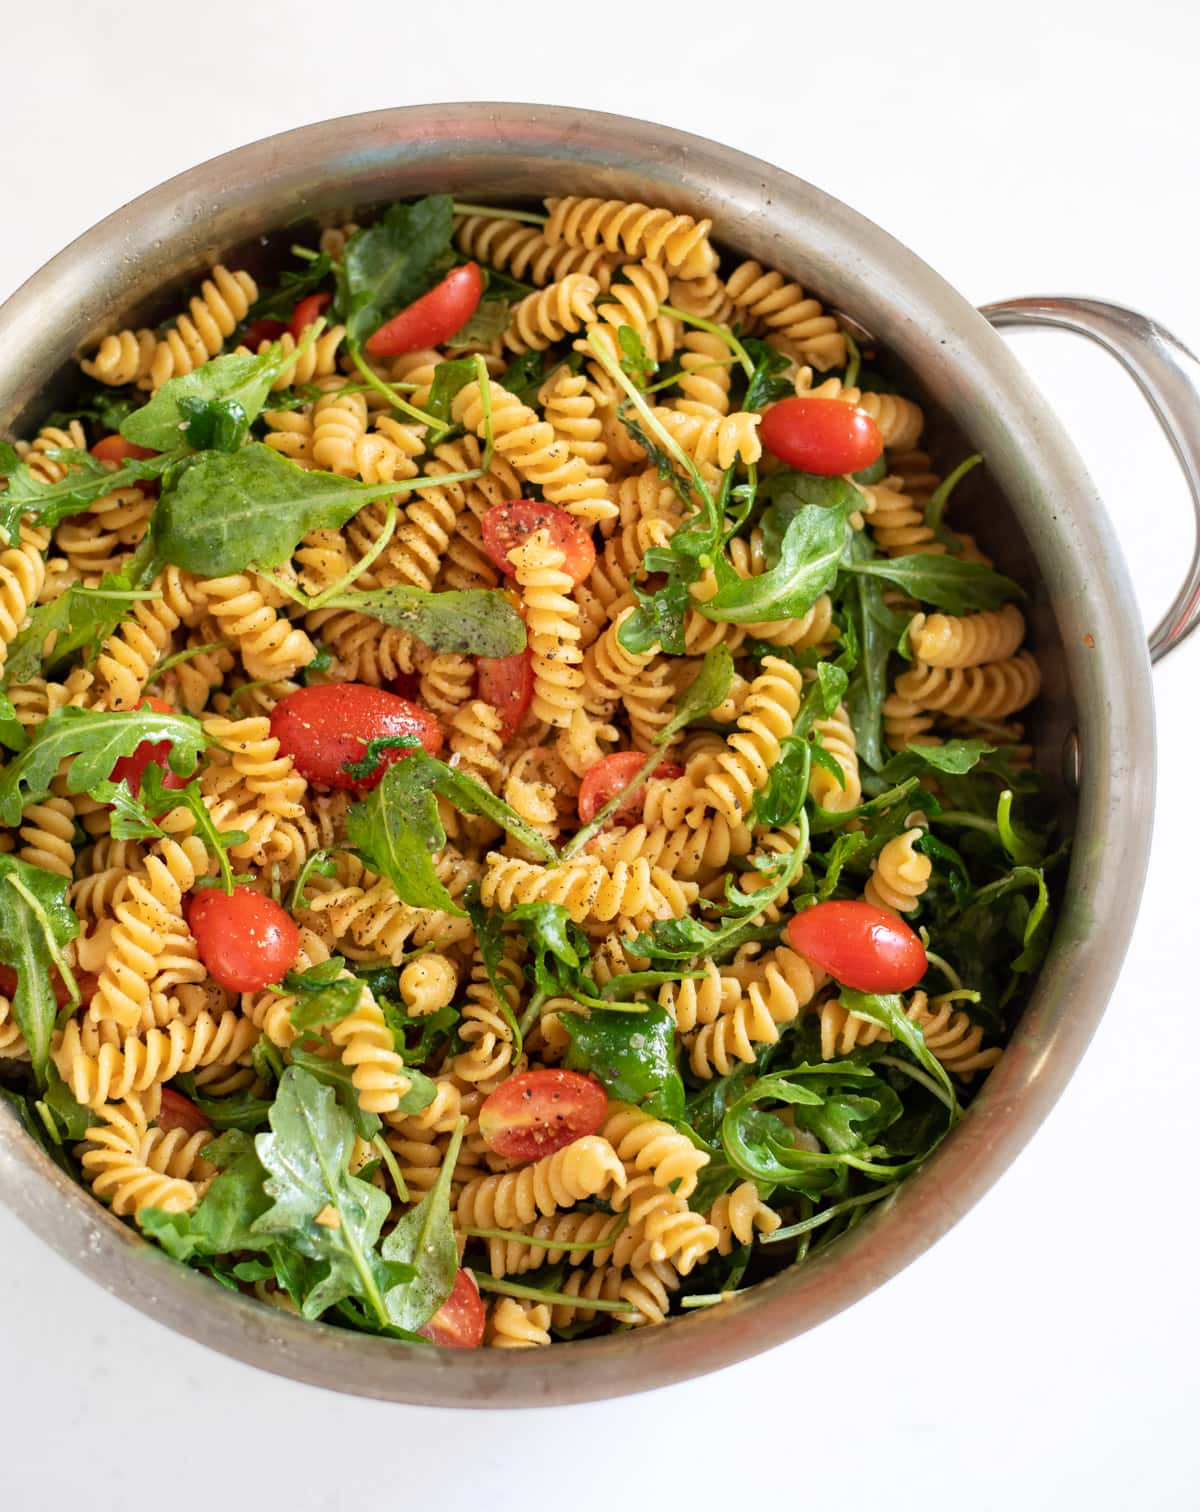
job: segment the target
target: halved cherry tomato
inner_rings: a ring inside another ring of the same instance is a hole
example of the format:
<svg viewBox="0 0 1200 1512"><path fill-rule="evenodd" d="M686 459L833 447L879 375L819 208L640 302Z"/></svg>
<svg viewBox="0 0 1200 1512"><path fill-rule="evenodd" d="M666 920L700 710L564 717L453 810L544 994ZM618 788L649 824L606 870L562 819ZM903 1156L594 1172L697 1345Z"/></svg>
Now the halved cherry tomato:
<svg viewBox="0 0 1200 1512"><path fill-rule="evenodd" d="M498 711L501 721L500 734L505 741L510 740L519 728L532 701L534 682L531 650L527 647L524 651L502 658L476 658L478 697Z"/></svg>
<svg viewBox="0 0 1200 1512"><path fill-rule="evenodd" d="M458 1269L449 1297L438 1310L417 1332L422 1337L440 1346L455 1348L475 1348L481 1346L485 1324L485 1307L473 1277L464 1267Z"/></svg>
<svg viewBox="0 0 1200 1512"><path fill-rule="evenodd" d="M362 760L371 741L400 736L415 736L428 754L438 756L444 743L441 728L435 716L417 704L380 688L357 683L331 683L300 688L280 701L271 712L271 729L283 752L292 756L296 769L309 780L331 787L363 792L378 786L387 767L408 754L412 748L394 747L379 750L375 765L365 776L355 776L345 767Z"/></svg>
<svg viewBox="0 0 1200 1512"><path fill-rule="evenodd" d="M485 1099L479 1114L479 1130L489 1148L506 1159L533 1160L552 1153L595 1131L603 1124L607 1109L607 1094L600 1082L582 1073L554 1068L524 1072L506 1079Z"/></svg>
<svg viewBox="0 0 1200 1512"><path fill-rule="evenodd" d="M883 440L875 420L862 409L834 399L794 397L775 404L764 413L760 431L762 442L774 455L796 469L821 476L833 476L860 471L875 462L883 453Z"/></svg>
<svg viewBox="0 0 1200 1512"><path fill-rule="evenodd" d="M329 305L332 301L332 294L328 292L317 292L300 299L295 305L288 329L296 340L300 339L305 331Z"/></svg>
<svg viewBox="0 0 1200 1512"><path fill-rule="evenodd" d="M238 884L231 895L213 886L191 896L186 918L202 961L218 984L235 993L257 991L281 979L295 962L301 941L295 922L273 898Z"/></svg>
<svg viewBox="0 0 1200 1512"><path fill-rule="evenodd" d="M282 321L266 317L262 317L250 323L243 333L241 344L247 347L252 353L257 353L262 343L276 341L289 327Z"/></svg>
<svg viewBox="0 0 1200 1512"><path fill-rule="evenodd" d="M91 454L99 460L119 464L131 459L146 460L159 454L155 451L134 444L118 434L111 434L96 442L91 449Z"/></svg>
<svg viewBox="0 0 1200 1512"><path fill-rule="evenodd" d="M492 505L482 517L482 531L484 547L494 565L507 576L513 576L516 569L507 555L513 548L523 545L530 535L541 530L548 530L551 546L564 554L563 571L569 574L575 584L582 582L590 573L595 563L596 555L592 538L575 518L557 506L528 500L518 500Z"/></svg>
<svg viewBox="0 0 1200 1512"><path fill-rule="evenodd" d="M476 263L467 263L450 271L434 288L411 304L378 329L365 344L368 353L378 356L393 356L440 345L461 328L475 311L483 292L482 274Z"/></svg>
<svg viewBox="0 0 1200 1512"><path fill-rule="evenodd" d="M138 794L145 768L152 763L159 765L163 770L162 784L164 788L178 790L187 786L188 779L173 772L167 764L172 742L164 740L159 742L143 741L135 749L131 755L118 759L110 774L110 780L116 784L126 780L132 793ZM140 700L139 708L149 708L157 712L170 714L175 712L170 704L157 696L147 695Z"/></svg>
<svg viewBox="0 0 1200 1512"><path fill-rule="evenodd" d="M74 973L82 1004L89 1004L98 987L98 978L92 973L78 971ZM17 991L19 977L15 968L0 964L0 995L11 1000ZM52 968L51 985L57 1006L61 1009L70 1001L70 994L57 968Z"/></svg>
<svg viewBox="0 0 1200 1512"><path fill-rule="evenodd" d="M901 992L915 986L927 969L926 952L914 931L896 916L864 901L835 900L819 903L794 915L787 927L788 940L793 949L841 983L853 989L871 993Z"/></svg>
<svg viewBox="0 0 1200 1512"><path fill-rule="evenodd" d="M583 779L578 796L578 810L581 821L588 824L604 806L633 779L646 760L646 753L635 751L622 751L605 756L590 769ZM646 791L643 787L626 799L612 816L612 822L627 824L636 823L644 810ZM653 776L662 779L678 779L685 770L678 763L664 760L655 768Z"/></svg>
<svg viewBox="0 0 1200 1512"><path fill-rule="evenodd" d="M167 1086L161 1092L160 1110L155 1122L160 1130L169 1131L179 1129L191 1135L212 1128L211 1122L189 1098Z"/></svg>

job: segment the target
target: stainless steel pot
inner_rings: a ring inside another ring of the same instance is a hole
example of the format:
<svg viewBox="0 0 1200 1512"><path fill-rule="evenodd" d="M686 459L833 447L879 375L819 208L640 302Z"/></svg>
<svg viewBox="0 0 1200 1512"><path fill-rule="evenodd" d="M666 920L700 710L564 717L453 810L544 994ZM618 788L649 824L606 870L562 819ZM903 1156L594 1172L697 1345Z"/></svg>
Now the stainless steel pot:
<svg viewBox="0 0 1200 1512"><path fill-rule="evenodd" d="M1125 952L1148 858L1153 802L1154 726L1149 663L1182 641L1200 617L1200 559L1147 649L1117 543L1080 459L991 325L1050 324L1077 331L1103 344L1132 372L1172 439L1200 509L1200 409L1197 362L1161 328L1134 313L1080 299L1021 300L976 311L931 270L876 226L808 184L738 152L646 122L571 109L498 103L414 107L344 118L273 137L190 170L116 212L51 261L0 310L0 433L22 434L37 422L79 348L232 245L309 215L447 188L473 202L580 192L644 200L714 217L722 243L798 277L902 358L931 407L987 458L1011 540L1014 518L1046 590L1040 649L1051 665L1049 709L1038 732L1044 758L1066 744L1078 789L1078 840L1053 948L1011 1045L957 1131L917 1175L851 1233L810 1263L720 1307L669 1325L525 1353L419 1349L303 1322L223 1290L168 1259L69 1181L27 1140L7 1108L0 1110L0 1195L33 1230L112 1293L207 1346L284 1375L351 1393L413 1403L470 1406L540 1405L597 1399L678 1381L747 1357L807 1330L881 1284L932 1244L987 1190L1032 1135L1072 1074L1100 1018Z"/></svg>

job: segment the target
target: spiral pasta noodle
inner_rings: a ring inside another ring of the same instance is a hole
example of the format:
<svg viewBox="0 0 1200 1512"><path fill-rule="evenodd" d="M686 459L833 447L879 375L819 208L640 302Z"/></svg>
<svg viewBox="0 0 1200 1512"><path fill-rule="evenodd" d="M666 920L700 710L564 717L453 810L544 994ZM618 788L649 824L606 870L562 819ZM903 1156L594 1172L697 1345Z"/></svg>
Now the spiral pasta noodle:
<svg viewBox="0 0 1200 1512"><path fill-rule="evenodd" d="M1025 619L1017 606L1009 604L998 610L959 616L940 614L917 614L909 624L909 641L915 659L928 666L955 668L973 667L1006 660L1019 650L1025 635Z"/></svg>
<svg viewBox="0 0 1200 1512"><path fill-rule="evenodd" d="M984 665L959 668L929 667L919 663L896 679L896 694L922 708L961 718L1001 720L1032 702L1038 695L1041 685L1040 668L1031 653L1022 650L1016 656Z"/></svg>
<svg viewBox="0 0 1200 1512"><path fill-rule="evenodd" d="M686 278L698 278L714 272L717 257L708 239L711 222L636 203L569 196L546 199L550 215L543 232L549 242L558 242L644 258Z"/></svg>
<svg viewBox="0 0 1200 1512"><path fill-rule="evenodd" d="M875 860L864 893L866 902L899 914L910 913L915 910L932 874L932 861L915 848L924 831L916 826L888 841Z"/></svg>
<svg viewBox="0 0 1200 1512"><path fill-rule="evenodd" d="M478 1178L468 1183L460 1194L456 1210L459 1221L468 1226L511 1229L515 1225L532 1223L539 1214L545 1216L585 1198L592 1197L611 1186L620 1189L625 1185L625 1171L612 1145L603 1136L587 1135L557 1151L515 1171Z"/></svg>

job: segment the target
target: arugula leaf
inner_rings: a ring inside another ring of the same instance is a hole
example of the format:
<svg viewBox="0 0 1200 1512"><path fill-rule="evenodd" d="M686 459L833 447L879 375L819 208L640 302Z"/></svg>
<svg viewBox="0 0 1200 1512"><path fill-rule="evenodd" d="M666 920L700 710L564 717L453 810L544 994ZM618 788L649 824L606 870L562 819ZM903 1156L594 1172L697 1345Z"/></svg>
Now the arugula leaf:
<svg viewBox="0 0 1200 1512"><path fill-rule="evenodd" d="M288 1049L288 1060L334 1092L341 1108L350 1119L358 1136L368 1143L381 1132L382 1121L378 1115L365 1112L360 1108L357 1093L353 1085L351 1068L339 1060L328 1060L313 1052L305 1049L302 1041L298 1041Z"/></svg>
<svg viewBox="0 0 1200 1512"><path fill-rule="evenodd" d="M571 1041L564 1063L570 1069L589 1071L601 1081L612 1098L640 1107L654 1116L676 1122L684 1112L684 1089L676 1064L674 1021L665 1009L655 1006L638 1013L608 1010L592 1010L589 1014L563 1013L558 1016Z"/></svg>
<svg viewBox="0 0 1200 1512"><path fill-rule="evenodd" d="M411 204L393 203L376 224L353 235L346 244L343 261L337 271L337 308L352 343L360 344L391 317L433 286L453 266L453 196L430 195Z"/></svg>
<svg viewBox="0 0 1200 1512"><path fill-rule="evenodd" d="M728 646L722 643L705 654L700 669L695 677L677 698L673 718L654 736L654 744L660 747L668 743L691 722L706 715L726 699L732 684L733 662Z"/></svg>
<svg viewBox="0 0 1200 1512"><path fill-rule="evenodd" d="M265 1127L274 1097L259 1096L249 1089L243 1089L218 1097L207 1097L202 1089L197 1088L193 1074L178 1074L171 1084L177 1086L200 1110L215 1129L253 1133Z"/></svg>
<svg viewBox="0 0 1200 1512"><path fill-rule="evenodd" d="M19 720L17 712L10 699L4 694L0 692L0 743L15 752L23 751L29 743L29 736Z"/></svg>
<svg viewBox="0 0 1200 1512"><path fill-rule="evenodd" d="M48 1114L53 1123L53 1131L64 1141L74 1142L83 1139L88 1129L98 1122L98 1116L89 1108L77 1102L70 1089L60 1075L52 1062L47 1065L46 1083L42 1100L36 1105L43 1118Z"/></svg>
<svg viewBox="0 0 1200 1512"><path fill-rule="evenodd" d="M382 1260L376 1248L391 1202L383 1191L347 1172L355 1134L351 1118L339 1107L333 1091L293 1064L284 1073L270 1117L271 1131L254 1137L255 1148L268 1174L263 1189L274 1204L251 1224L251 1232L270 1243L283 1242L324 1267L323 1275L303 1300L302 1313L311 1320L345 1297L362 1298L381 1324L391 1321L384 1295L416 1274L413 1266Z"/></svg>
<svg viewBox="0 0 1200 1512"><path fill-rule="evenodd" d="M446 340L446 346L453 350L472 344L487 345L502 336L509 323L509 301L501 297L484 297L463 326Z"/></svg>
<svg viewBox="0 0 1200 1512"><path fill-rule="evenodd" d="M247 1250L260 1251L273 1247L254 1227L271 1206L263 1187L267 1173L259 1157L252 1136L240 1130L230 1130L204 1148L203 1157L221 1169L199 1204L190 1213L168 1214L152 1207L139 1210L136 1220L144 1233L153 1238L174 1258L187 1262L201 1256L212 1256Z"/></svg>
<svg viewBox="0 0 1200 1512"><path fill-rule="evenodd" d="M572 922L566 908L559 904L535 901L518 905L505 916L508 922L518 924L534 951L534 978L537 991L548 996L569 995L589 957L587 938Z"/></svg>
<svg viewBox="0 0 1200 1512"><path fill-rule="evenodd" d="M819 595L833 585L845 547L848 528L845 507L802 506L789 520L780 546L778 564L758 576L726 585L708 600L693 605L706 618L720 622L743 623L797 617L807 613Z"/></svg>
<svg viewBox="0 0 1200 1512"><path fill-rule="evenodd" d="M161 559L210 578L240 572L252 562L259 567L275 567L288 559L301 539L313 529L342 526L372 499L394 496L406 486L397 482L369 485L333 474L303 469L261 443L250 443L235 453L203 452L163 493L153 519L153 536Z"/></svg>
<svg viewBox="0 0 1200 1512"><path fill-rule="evenodd" d="M547 371L547 353L532 349L514 358L504 371L504 387L527 406L536 405L539 391L549 375ZM572 352L565 365L573 371L582 360L580 353Z"/></svg>
<svg viewBox="0 0 1200 1512"><path fill-rule="evenodd" d="M791 366L790 358L771 347L763 340L755 338L742 338L742 346L755 366L740 408L749 411L758 411L774 401L794 394L794 384L785 375Z"/></svg>
<svg viewBox="0 0 1200 1512"><path fill-rule="evenodd" d="M764 556L768 566L777 565L787 529L794 517L807 506L826 508L844 507L848 515L862 501L856 490L842 477L827 477L792 471L778 474L765 480L758 491L768 503L760 522L763 533Z"/></svg>
<svg viewBox="0 0 1200 1512"><path fill-rule="evenodd" d="M949 740L938 746L909 746L892 757L880 771L880 778L887 783L899 783L929 768L945 773L964 774L973 769L983 757L993 753L996 748L981 740Z"/></svg>
<svg viewBox="0 0 1200 1512"><path fill-rule="evenodd" d="M404 734L395 736L377 737L368 741L363 757L359 761L343 761L341 769L357 782L365 781L374 775L379 767L388 765L384 753L391 750L411 751L421 746L421 740L413 735Z"/></svg>
<svg viewBox="0 0 1200 1512"><path fill-rule="evenodd" d="M320 286L332 272L333 262L329 253L321 252L304 260L299 269L284 270L277 286L259 297L248 309L243 325L249 325L261 319L278 319L286 322L290 320L297 302Z"/></svg>
<svg viewBox="0 0 1200 1512"><path fill-rule="evenodd" d="M42 483L8 442L0 441L0 473L7 479L7 486L0 490L0 528L13 546L19 545L19 528L22 514L30 514L37 524L51 528L65 518L83 511L98 497L134 483L159 477L183 455L180 449L149 459L130 459L115 471L88 452L74 449L53 449L45 455L68 466L67 474L57 483Z"/></svg>
<svg viewBox="0 0 1200 1512"><path fill-rule="evenodd" d="M470 358L440 361L435 367L429 397L424 406L426 413L434 416L448 428L453 424L452 408L454 399L461 390L476 379L477 375L475 362ZM538 357L540 366L541 353L533 353Z"/></svg>
<svg viewBox="0 0 1200 1512"><path fill-rule="evenodd" d="M150 762L143 771L139 792L134 794L125 780L116 785L107 779L88 789L90 797L114 807L109 831L116 840L162 838L165 832L155 821L175 809L182 808L191 813L195 832L218 863L222 886L226 893L233 893L235 879L228 851L234 846L245 843L249 837L243 830L219 830L203 798L198 780L187 783L182 789L165 787L163 770L157 762Z"/></svg>
<svg viewBox="0 0 1200 1512"><path fill-rule="evenodd" d="M847 713L854 731L859 759L873 769L880 769L888 760L883 731L883 705L888 689L888 663L903 630L903 621L884 604L882 585L868 576L848 576L845 581L844 611L847 617L847 627L857 654L845 700ZM852 533L847 555L849 563L869 561L875 549L864 531Z"/></svg>
<svg viewBox="0 0 1200 1512"><path fill-rule="evenodd" d="M621 370L640 388L644 389L659 367L657 362L649 357L641 337L631 325L621 325L617 331L618 346L621 354L620 363Z"/></svg>
<svg viewBox="0 0 1200 1512"><path fill-rule="evenodd" d="M431 591L403 584L367 591L351 590L324 600L326 607L351 609L405 631L437 652L455 652L492 658L508 656L524 650L526 643L525 625L517 611L502 592L480 589Z"/></svg>
<svg viewBox="0 0 1200 1512"><path fill-rule="evenodd" d="M270 393L271 386L295 355L276 342L260 355L231 353L214 358L189 373L166 381L143 407L127 417L121 425L121 436L138 445L163 452L178 445L181 431L196 450L214 446L231 452L242 442L249 424L258 416Z"/></svg>
<svg viewBox="0 0 1200 1512"><path fill-rule="evenodd" d="M41 1106L32 1098L0 1084L0 1103L7 1102L11 1107L23 1130L45 1154L72 1180L77 1180L78 1172L62 1143L54 1138L42 1115Z"/></svg>
<svg viewBox="0 0 1200 1512"><path fill-rule="evenodd" d="M28 1046L32 1065L39 1084L46 1085L50 1040L58 1010L51 981L52 968L57 967L65 982L73 986L73 978L63 956L64 947L79 933L79 921L66 900L71 881L8 855L0 855L0 962L17 970L17 985L12 1001L14 1019Z"/></svg>
<svg viewBox="0 0 1200 1512"><path fill-rule="evenodd" d="M656 645L667 654L683 655L686 647L684 623L687 610L694 606L689 590L689 579L678 573L673 559L665 585L648 592L635 582L633 589L638 608L622 622L618 635L619 642L626 649L636 654L644 653Z"/></svg>
<svg viewBox="0 0 1200 1512"><path fill-rule="evenodd" d="M839 996L847 1012L886 1028L896 1042L908 1049L918 1063L943 1090L952 1118L958 1117L957 1098L953 1084L944 1066L927 1048L920 1028L907 1017L903 997L899 994L866 994L842 986Z"/></svg>
<svg viewBox="0 0 1200 1512"><path fill-rule="evenodd" d="M947 555L912 555L890 558L881 557L868 560L848 560L843 565L846 572L882 578L901 588L913 597L956 616L974 611L995 609L1013 599L1026 597L1024 591L1016 582L979 563Z"/></svg>
<svg viewBox="0 0 1200 1512"><path fill-rule="evenodd" d="M302 973L290 971L284 976L282 991L297 996L297 1001L289 1015L292 1026L301 1031L342 1020L355 1010L363 996L364 986L360 979L352 975L343 976L347 963L340 957L334 956Z"/></svg>
<svg viewBox="0 0 1200 1512"><path fill-rule="evenodd" d="M384 1261L404 1265L412 1272L411 1278L388 1292L386 1302L391 1325L415 1331L425 1324L449 1297L458 1269L458 1253L450 1211L450 1185L466 1125L465 1119L460 1119L451 1135L437 1179L431 1189L416 1206L402 1216L384 1242L381 1251Z"/></svg>
<svg viewBox="0 0 1200 1512"><path fill-rule="evenodd" d="M134 389L115 389L91 379L81 379L75 392L73 408L52 412L43 423L48 427L67 428L72 420L80 420L96 427L101 435L119 432L120 425L125 417L144 402L143 396Z"/></svg>
<svg viewBox="0 0 1200 1512"><path fill-rule="evenodd" d="M119 573L106 573L98 587L91 589L72 583L64 593L33 609L26 626L11 643L4 669L4 685L22 684L47 674L81 649L96 654L138 600L160 596L145 592L146 572L125 568Z"/></svg>
<svg viewBox="0 0 1200 1512"><path fill-rule="evenodd" d="M420 761L418 752L391 764L377 787L364 799L354 804L346 815L346 839L370 869L387 878L402 901L414 906L436 909L461 917L464 913L437 877L433 856L445 846L446 836L438 811L433 772Z"/></svg>

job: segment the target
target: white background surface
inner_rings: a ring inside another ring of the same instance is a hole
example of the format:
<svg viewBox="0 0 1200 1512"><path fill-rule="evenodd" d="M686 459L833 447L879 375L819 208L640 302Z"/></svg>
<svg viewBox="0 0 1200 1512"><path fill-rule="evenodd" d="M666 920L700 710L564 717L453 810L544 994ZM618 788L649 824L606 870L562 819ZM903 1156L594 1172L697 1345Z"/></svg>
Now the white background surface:
<svg viewBox="0 0 1200 1512"><path fill-rule="evenodd" d="M181 1512L283 1504L301 1511L372 1506L596 1509L771 1502L840 1509L1200 1507L1193 1469L1200 1330L1196 1282L1195 1109L1194 865L1197 639L1159 672L1159 826L1137 933L1109 1012L1080 1073L1034 1143L974 1213L901 1278L811 1335L716 1377L617 1403L518 1415L419 1410L341 1398L257 1373L174 1336L108 1297L0 1212L0 1506L126 1508L132 1495ZM517 98L623 111L716 137L815 181L906 241L975 302L1033 292L1088 292L1142 307L1200 346L1200 281L1196 276L1197 10L1185 0L1083 3L780 5L775 23L766 8L642 7L564 7L548 22L533 8L353 3L328 6L64 1L9 11L0 106L5 234L0 241L0 296L101 215L167 176L255 137L331 115L423 100ZM1119 527L1147 620L1164 608L1190 550L1186 500L1165 446L1122 376L1065 336L1024 336L1019 354L1077 441Z"/></svg>

